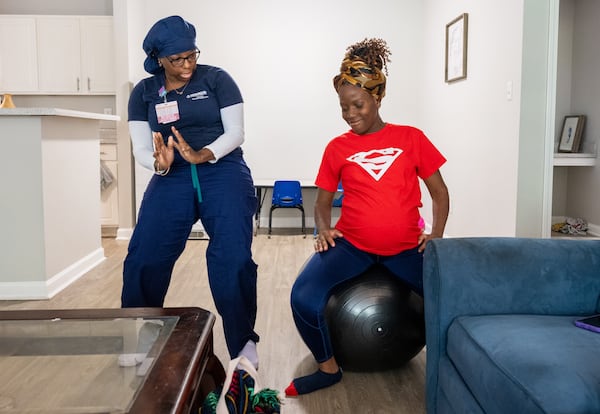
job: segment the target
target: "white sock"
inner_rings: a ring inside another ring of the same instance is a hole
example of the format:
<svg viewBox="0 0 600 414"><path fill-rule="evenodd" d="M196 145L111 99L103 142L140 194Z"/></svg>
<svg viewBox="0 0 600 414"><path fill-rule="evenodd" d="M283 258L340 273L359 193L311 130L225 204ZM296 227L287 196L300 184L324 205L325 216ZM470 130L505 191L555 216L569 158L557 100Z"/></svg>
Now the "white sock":
<svg viewBox="0 0 600 414"><path fill-rule="evenodd" d="M251 340L249 340L245 345L238 355L239 356L243 356L247 358L254 366L257 370L258 368L258 356L255 342Z"/></svg>

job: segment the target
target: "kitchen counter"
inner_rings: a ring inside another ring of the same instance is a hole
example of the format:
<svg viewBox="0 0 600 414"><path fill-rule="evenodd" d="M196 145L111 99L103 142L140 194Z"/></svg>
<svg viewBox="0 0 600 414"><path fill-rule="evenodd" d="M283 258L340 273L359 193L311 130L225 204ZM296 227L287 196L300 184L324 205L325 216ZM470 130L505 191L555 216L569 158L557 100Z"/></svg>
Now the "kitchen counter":
<svg viewBox="0 0 600 414"><path fill-rule="evenodd" d="M0 251L0 300L31 299L45 299L53 296L105 259L101 241L100 206L100 162L99 158L100 122L120 120L118 116L54 108L2 108L0 112L0 139L2 143L2 159L0 193L0 226L3 230L4 247Z"/></svg>
<svg viewBox="0 0 600 414"><path fill-rule="evenodd" d="M117 116L111 115L79 111L67 109L57 108L31 107L18 107L16 108L0 108L0 116L56 116L77 118L92 119L110 121L117 121L121 119Z"/></svg>

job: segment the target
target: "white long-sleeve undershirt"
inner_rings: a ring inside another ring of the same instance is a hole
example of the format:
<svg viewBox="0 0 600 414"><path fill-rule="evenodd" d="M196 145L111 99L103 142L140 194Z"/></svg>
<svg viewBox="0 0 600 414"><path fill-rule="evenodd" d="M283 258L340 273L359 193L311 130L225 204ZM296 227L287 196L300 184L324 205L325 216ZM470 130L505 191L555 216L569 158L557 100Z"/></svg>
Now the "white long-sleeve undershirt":
<svg viewBox="0 0 600 414"><path fill-rule="evenodd" d="M203 147L208 149L214 154L215 159L208 162L214 163L241 145L244 141L244 127L243 102L220 109L224 133L210 144ZM130 121L128 122L133 154L137 162L142 166L154 172L154 151L152 133L149 123L146 121Z"/></svg>

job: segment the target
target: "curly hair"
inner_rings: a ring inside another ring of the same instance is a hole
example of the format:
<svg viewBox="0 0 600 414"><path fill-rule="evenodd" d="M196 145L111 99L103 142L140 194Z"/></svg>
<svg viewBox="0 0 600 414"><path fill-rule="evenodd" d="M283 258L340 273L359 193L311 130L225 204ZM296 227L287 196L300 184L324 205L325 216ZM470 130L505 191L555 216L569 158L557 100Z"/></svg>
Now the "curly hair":
<svg viewBox="0 0 600 414"><path fill-rule="evenodd" d="M385 95L387 67L391 53L385 41L378 38L365 39L362 41L354 44L348 47L340 68L340 73L333 78L333 86L338 93L341 86L347 84L358 86L366 90L377 99L381 100Z"/></svg>
<svg viewBox="0 0 600 414"><path fill-rule="evenodd" d="M384 71L386 75L388 74L387 67L388 62L391 62L390 58L391 52L385 40L378 38L373 38L369 39L365 38L365 39L349 46L346 50L345 58L351 59L354 57L361 59L369 65Z"/></svg>

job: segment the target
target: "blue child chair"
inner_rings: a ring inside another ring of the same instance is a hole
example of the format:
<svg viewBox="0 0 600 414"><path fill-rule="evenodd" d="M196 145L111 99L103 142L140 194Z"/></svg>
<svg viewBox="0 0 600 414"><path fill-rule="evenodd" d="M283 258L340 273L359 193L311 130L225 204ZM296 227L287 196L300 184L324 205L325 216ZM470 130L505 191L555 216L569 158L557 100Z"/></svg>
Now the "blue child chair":
<svg viewBox="0 0 600 414"><path fill-rule="evenodd" d="M305 235L305 215L302 196L301 185L299 181L278 180L274 182L272 202L269 214L269 225L268 234L270 238L272 227L272 214L275 209L282 208L295 208L300 210L302 215L302 234Z"/></svg>
<svg viewBox="0 0 600 414"><path fill-rule="evenodd" d="M340 181L338 184L337 193L340 195L334 199L331 206L341 208L342 206L342 202L344 195L344 191L342 186L342 182Z"/></svg>
<svg viewBox="0 0 600 414"><path fill-rule="evenodd" d="M338 187L336 191L336 194L340 194L338 196L333 199L332 206L333 207L341 208L342 207L342 203L344 196L344 191L342 186L342 182L341 181L338 183ZM313 237L316 238L317 236L317 230L316 223L313 232Z"/></svg>

